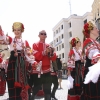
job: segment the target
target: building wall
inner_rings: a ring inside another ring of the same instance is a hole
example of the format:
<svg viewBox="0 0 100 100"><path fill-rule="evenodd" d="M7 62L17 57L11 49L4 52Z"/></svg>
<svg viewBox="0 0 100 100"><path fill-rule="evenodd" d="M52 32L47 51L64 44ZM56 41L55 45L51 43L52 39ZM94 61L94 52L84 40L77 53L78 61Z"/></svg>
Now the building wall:
<svg viewBox="0 0 100 100"><path fill-rule="evenodd" d="M68 38L65 33L66 33L66 18L64 18L57 24L59 25L56 25L54 30L53 33L55 32L55 35L54 34L53 40L54 46L57 54L60 58L60 54L63 62L65 59L66 58L62 58L62 53L66 52L65 51L64 47L63 49L62 47L62 43L64 43L65 39L66 38L67 39ZM61 49L59 51L59 47L61 47ZM56 32L58 29L58 33L56 33ZM63 28L62 30L62 26L63 24ZM58 46L58 50L57 52L57 48ZM62 37L63 34L63 39ZM58 43L57 41L58 38ZM64 44L64 45L65 45L66 44Z"/></svg>
<svg viewBox="0 0 100 100"><path fill-rule="evenodd" d="M59 21L58 24L57 23L53 29L53 37L54 35L53 40L53 44L55 48L56 52L58 56L61 54L61 58L63 63L66 63L67 61L68 55L68 51L69 53L70 47L69 42L72 37L76 37L76 36L80 38L81 42L83 42L83 35L82 30L83 32L83 26L85 22L91 21L93 20L93 16L91 12L88 12L86 13L82 16L78 16L74 14L74 15L69 16L68 18L64 18ZM59 50L59 46L61 45L64 44L64 48L61 48L61 50ZM59 37L61 37L62 35L63 34L63 40L62 37L59 41ZM62 53L64 53L64 58L62 57ZM63 29L61 29L61 27L63 24ZM72 34L72 36L70 36L70 31ZM57 39L58 37L58 42L56 41ZM70 24L71 22L71 26L70 28ZM57 31L58 29L58 33L56 33ZM58 46L58 50L57 52L57 48ZM59 30L60 27L60 32Z"/></svg>
<svg viewBox="0 0 100 100"><path fill-rule="evenodd" d="M92 3L92 8L93 18L95 22L99 17L100 19L100 0L94 0L93 5Z"/></svg>

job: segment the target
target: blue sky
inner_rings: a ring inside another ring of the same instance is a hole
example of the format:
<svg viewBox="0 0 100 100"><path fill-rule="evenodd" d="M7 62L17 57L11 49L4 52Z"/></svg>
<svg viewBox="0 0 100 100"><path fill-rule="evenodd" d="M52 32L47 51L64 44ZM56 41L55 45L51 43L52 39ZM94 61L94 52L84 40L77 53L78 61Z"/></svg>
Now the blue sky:
<svg viewBox="0 0 100 100"><path fill-rule="evenodd" d="M47 37L46 42L48 43L52 41L53 37L53 33L52 29L62 18L66 18L70 16L70 11L69 0L0 0L0 24L2 27L6 35L7 31L9 35L13 37L14 36L12 32L12 26L13 22L19 21L23 23L25 27L25 32L23 34L23 38L28 40L31 46L34 42L35 42L39 40L38 36L38 32L43 29L46 30L47 34ZM90 12L92 8L92 4L94 0L71 0L71 12L72 14L83 15L87 12Z"/></svg>

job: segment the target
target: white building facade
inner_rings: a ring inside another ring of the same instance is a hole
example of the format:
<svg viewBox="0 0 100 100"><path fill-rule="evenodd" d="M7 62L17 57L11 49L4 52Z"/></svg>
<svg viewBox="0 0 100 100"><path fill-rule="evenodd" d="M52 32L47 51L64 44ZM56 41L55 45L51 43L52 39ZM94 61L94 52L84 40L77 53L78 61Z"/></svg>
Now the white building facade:
<svg viewBox="0 0 100 100"><path fill-rule="evenodd" d="M89 12L85 13L83 16L78 16L75 14L72 15L67 18L64 18L59 22L58 23L53 29L53 42L51 42L56 51L57 55L61 58L63 65L63 67L66 66L68 55L69 49L70 51L70 46L69 42L72 37L79 37L82 43L83 41L83 34L82 32L84 23L89 22L87 21L91 21L93 20L93 16L91 12Z"/></svg>

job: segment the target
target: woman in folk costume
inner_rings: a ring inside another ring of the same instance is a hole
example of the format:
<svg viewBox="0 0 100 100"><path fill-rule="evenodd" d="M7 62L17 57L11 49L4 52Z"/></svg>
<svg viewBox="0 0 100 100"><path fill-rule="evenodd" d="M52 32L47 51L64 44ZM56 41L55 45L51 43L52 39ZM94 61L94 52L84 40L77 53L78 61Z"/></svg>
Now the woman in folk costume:
<svg viewBox="0 0 100 100"><path fill-rule="evenodd" d="M77 37L75 38L73 38L70 43L72 47L72 50L71 48L68 56L68 60L67 64L68 68L67 71L68 69L68 76L70 76L71 75L74 80L73 85L73 89L72 87L69 91L68 89L68 100L80 100L80 96L82 91L82 72L81 74L83 59L82 54L82 50L80 49L81 45L80 39Z"/></svg>
<svg viewBox="0 0 100 100"><path fill-rule="evenodd" d="M31 96L34 80L35 82L35 78L32 76L34 72L34 69L37 69L37 71L41 70L41 68L38 68L42 66L42 62L37 63L35 60L35 57L33 55L33 50L30 49L32 48L28 48L24 51L27 51L25 53L26 61L26 65L28 73L27 75L28 83L31 88L28 90L29 100L33 99L31 98L32 94Z"/></svg>
<svg viewBox="0 0 100 100"><path fill-rule="evenodd" d="M27 73L25 63L25 49L28 48L29 48L29 46L28 42L23 40L22 38L22 34L24 31L24 26L23 24L19 22L15 22L14 24L13 22L12 30L14 33L15 37L13 38L9 36L6 36L3 32L1 27L0 30L0 37L2 40L0 43L3 44L8 44L10 48L10 55L7 71L7 82L8 86L9 100L28 100L28 95L27 90L29 89L29 85L27 83L27 79L26 75Z"/></svg>
<svg viewBox="0 0 100 100"><path fill-rule="evenodd" d="M99 31L95 25L91 22L90 21L84 25L84 29L83 32L85 39L84 43L83 44L83 50L85 57L86 55L86 60L84 73L85 77L86 77L86 76L89 71L89 67L93 65L98 62L100 62L100 45L96 40L96 39L99 35ZM83 91L83 97L82 95L81 100L100 100L100 77L99 77L97 82L95 83L92 82L92 80L90 81L86 84L84 84ZM94 68L97 69L97 67ZM95 72L95 71L96 70L92 71ZM96 73L97 75L97 72Z"/></svg>

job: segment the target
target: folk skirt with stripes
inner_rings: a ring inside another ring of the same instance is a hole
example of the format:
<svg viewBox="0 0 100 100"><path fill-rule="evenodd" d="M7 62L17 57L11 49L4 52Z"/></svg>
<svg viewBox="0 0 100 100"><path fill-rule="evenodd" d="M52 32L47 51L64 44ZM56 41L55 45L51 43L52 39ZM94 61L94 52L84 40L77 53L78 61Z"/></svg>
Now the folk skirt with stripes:
<svg viewBox="0 0 100 100"><path fill-rule="evenodd" d="M97 82L98 83L93 83L91 82L87 84L84 84L83 87L83 93L81 97L81 100L100 100L100 76ZM87 56L86 58L86 63L84 73L85 74L84 79L85 77L88 72L88 67L92 66L90 58L89 60Z"/></svg>
<svg viewBox="0 0 100 100"><path fill-rule="evenodd" d="M73 70L71 72L71 76L73 77L74 81L73 88L69 90L68 91L68 99L66 100L80 100L80 98L82 91L82 66L83 66L80 60L79 61L75 61L75 68L73 68Z"/></svg>
<svg viewBox="0 0 100 100"><path fill-rule="evenodd" d="M28 89L29 87L27 83L27 76L26 78L27 74L25 63L25 59L24 52L22 51L17 51L19 52L18 55L19 56L14 56L14 53L16 52L12 51L11 51L8 65L7 74L7 80L8 88L9 100L28 100Z"/></svg>

